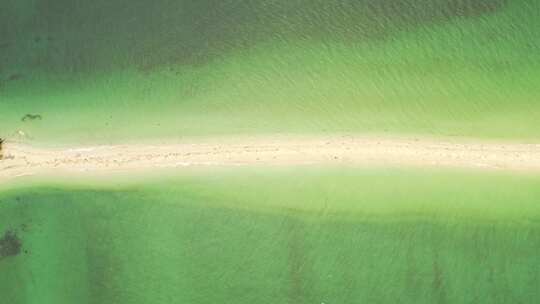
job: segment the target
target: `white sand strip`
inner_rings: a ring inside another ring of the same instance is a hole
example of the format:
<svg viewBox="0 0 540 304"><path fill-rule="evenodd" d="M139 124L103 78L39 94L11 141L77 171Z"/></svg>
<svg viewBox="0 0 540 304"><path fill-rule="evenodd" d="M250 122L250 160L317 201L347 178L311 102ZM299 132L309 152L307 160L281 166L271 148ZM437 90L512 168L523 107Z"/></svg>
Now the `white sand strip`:
<svg viewBox="0 0 540 304"><path fill-rule="evenodd" d="M510 170L536 172L540 173L540 144L480 143L465 142L461 143L412 139L383 139L348 136L332 136L334 137L288 138L248 138L232 140L220 140L203 142L151 145L118 145L53 149L41 149L26 145L6 142L3 146L3 158L0 162L0 182L14 177L27 175L76 174L139 170L158 168L179 168L187 166L227 166L250 165L300 165L319 164L324 165L403 166L476 168L486 170Z"/></svg>

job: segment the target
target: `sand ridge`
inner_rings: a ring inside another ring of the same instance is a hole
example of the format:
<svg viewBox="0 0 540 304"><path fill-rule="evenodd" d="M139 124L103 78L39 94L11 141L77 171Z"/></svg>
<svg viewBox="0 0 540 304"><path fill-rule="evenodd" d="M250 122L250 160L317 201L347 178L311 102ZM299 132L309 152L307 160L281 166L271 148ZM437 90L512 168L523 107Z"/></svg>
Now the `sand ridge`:
<svg viewBox="0 0 540 304"><path fill-rule="evenodd" d="M492 143L455 142L404 138L380 138L353 136L329 136L325 137L284 137L248 138L227 140L186 142L166 144L132 144L46 149L18 143L3 143L3 158L0 162L0 181L27 175L47 175L59 173L73 175L95 172L102 173L118 171L126 172L146 169L206 166L288 165L333 165L450 167L471 168L486 170L508 170L540 172L540 144Z"/></svg>

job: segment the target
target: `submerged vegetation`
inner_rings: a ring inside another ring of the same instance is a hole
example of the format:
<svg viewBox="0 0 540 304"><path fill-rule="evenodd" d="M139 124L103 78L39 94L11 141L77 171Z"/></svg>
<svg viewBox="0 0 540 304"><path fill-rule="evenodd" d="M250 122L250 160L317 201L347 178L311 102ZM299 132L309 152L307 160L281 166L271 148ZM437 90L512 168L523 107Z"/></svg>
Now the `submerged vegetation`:
<svg viewBox="0 0 540 304"><path fill-rule="evenodd" d="M42 120L42 116L39 114L27 114L21 118L21 121L25 122L28 121L38 120Z"/></svg>
<svg viewBox="0 0 540 304"><path fill-rule="evenodd" d="M21 242L14 230L7 230L4 234L0 239L0 260L7 257L11 256L15 256L19 254L21 250L21 246L22 246Z"/></svg>

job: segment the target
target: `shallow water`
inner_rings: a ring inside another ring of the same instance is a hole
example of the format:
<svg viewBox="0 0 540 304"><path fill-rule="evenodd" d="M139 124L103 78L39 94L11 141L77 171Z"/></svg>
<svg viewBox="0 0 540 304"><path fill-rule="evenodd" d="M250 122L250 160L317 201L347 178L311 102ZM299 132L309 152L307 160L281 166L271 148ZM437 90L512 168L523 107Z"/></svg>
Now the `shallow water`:
<svg viewBox="0 0 540 304"><path fill-rule="evenodd" d="M38 142L110 142L143 140L152 137L177 139L187 136L276 133L331 133L408 134L538 140L540 37L536 28L540 8L537 1L387 1L341 1L331 4L324 1L199 1L195 4L190 1L88 1L3 1L1 11L0 102L0 137ZM43 119L23 122L21 118L28 113L42 115Z"/></svg>
<svg viewBox="0 0 540 304"><path fill-rule="evenodd" d="M456 0L350 0L200 1L138 0L0 0L0 138L37 144L86 144L179 139L220 135L307 134L341 133L481 138L537 142L540 117L540 2L533 0L460 1ZM16 186L0 185L0 300L9 303L410 303L532 303L539 297L540 255L540 177L524 174L394 169L326 168L299 168L183 171L179 176L57 181L21 179Z"/></svg>
<svg viewBox="0 0 540 304"><path fill-rule="evenodd" d="M290 168L269 170L250 169L218 171L211 174L196 172L146 183L119 184L111 179L108 184L59 186L52 184L4 191L0 198L0 232L12 231L22 245L18 254L0 257L0 292L9 303L149 303L212 303L219 302L242 303L350 303L360 301L383 303L488 303L529 302L538 297L540 236L539 177L465 172L383 169L374 170Z"/></svg>

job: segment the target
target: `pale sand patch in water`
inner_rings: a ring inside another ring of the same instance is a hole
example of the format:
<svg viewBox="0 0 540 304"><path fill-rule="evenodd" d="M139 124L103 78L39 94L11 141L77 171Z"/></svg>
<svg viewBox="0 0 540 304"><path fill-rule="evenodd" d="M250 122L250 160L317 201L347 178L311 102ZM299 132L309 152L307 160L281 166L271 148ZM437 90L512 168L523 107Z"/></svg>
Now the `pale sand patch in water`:
<svg viewBox="0 0 540 304"><path fill-rule="evenodd" d="M263 166L312 165L400 166L469 168L485 170L508 170L540 173L540 144L454 142L423 139L359 137L355 136L303 137L281 137L277 136L228 139L206 140L165 144L133 144L45 149L17 143L3 143L3 158L0 162L0 181L28 175L53 175L57 174L78 175L94 173L127 172L165 168L182 170L183 167L234 166L259 165Z"/></svg>

